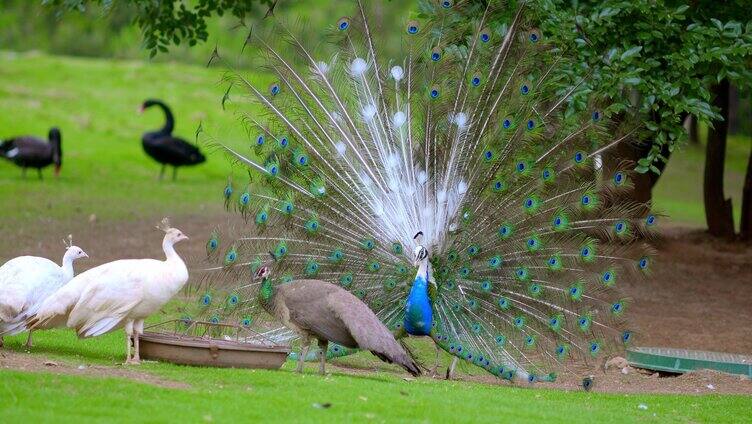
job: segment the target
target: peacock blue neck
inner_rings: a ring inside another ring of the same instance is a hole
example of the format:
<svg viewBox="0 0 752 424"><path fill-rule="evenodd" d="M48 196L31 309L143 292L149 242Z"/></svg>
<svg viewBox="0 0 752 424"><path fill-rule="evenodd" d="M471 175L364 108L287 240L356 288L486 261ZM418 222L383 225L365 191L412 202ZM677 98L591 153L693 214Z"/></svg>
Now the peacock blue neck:
<svg viewBox="0 0 752 424"><path fill-rule="evenodd" d="M421 262L406 303L404 320L403 324L407 333L411 335L429 335L432 328L433 320L432 305L428 293L428 283L430 280L430 265L426 259Z"/></svg>

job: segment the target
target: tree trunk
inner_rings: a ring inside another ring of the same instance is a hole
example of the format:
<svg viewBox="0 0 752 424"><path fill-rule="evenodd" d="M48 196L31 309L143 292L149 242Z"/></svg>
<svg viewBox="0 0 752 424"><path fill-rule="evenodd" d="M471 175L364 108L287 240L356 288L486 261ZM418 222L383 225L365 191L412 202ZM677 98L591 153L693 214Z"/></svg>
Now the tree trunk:
<svg viewBox="0 0 752 424"><path fill-rule="evenodd" d="M719 237L733 238L734 234L733 214L731 199L725 199L723 186L724 180L724 169L728 124L729 102L729 81L725 79L713 87L715 98L713 103L720 111L723 120L715 121L713 127L709 129L706 150L706 160L704 174L704 201L706 220L710 234Z"/></svg>
<svg viewBox="0 0 752 424"><path fill-rule="evenodd" d="M688 115L685 120L684 123L685 128L688 134L688 139L690 144L695 145L700 145L699 140L698 123L696 117L692 116L693 115Z"/></svg>
<svg viewBox="0 0 752 424"><path fill-rule="evenodd" d="M742 240L752 240L752 151L750 153L743 190L742 201L742 205L740 227L740 235Z"/></svg>
<svg viewBox="0 0 752 424"><path fill-rule="evenodd" d="M738 91L735 86L730 86L729 99L728 133L733 135L741 133L741 122L739 114L740 110L740 106L741 98Z"/></svg>

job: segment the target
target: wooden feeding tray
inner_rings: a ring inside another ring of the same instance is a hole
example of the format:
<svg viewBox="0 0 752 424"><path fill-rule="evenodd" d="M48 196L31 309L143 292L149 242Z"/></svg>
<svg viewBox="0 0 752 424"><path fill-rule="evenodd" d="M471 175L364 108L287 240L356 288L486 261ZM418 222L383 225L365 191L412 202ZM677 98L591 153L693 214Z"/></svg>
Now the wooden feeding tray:
<svg viewBox="0 0 752 424"><path fill-rule="evenodd" d="M281 367L290 352L290 346L277 344L265 337L247 328L235 325L222 324L200 321L191 321L173 320L147 327L144 333L139 336L141 358L195 366L276 369Z"/></svg>

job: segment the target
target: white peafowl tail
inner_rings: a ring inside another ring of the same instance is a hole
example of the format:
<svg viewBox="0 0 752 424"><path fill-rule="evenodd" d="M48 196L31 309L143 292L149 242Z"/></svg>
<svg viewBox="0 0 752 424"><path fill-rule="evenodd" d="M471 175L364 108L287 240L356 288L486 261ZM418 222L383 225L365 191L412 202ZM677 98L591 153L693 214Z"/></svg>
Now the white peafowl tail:
<svg viewBox="0 0 752 424"><path fill-rule="evenodd" d="M610 125L598 94L582 90L582 81L561 70L568 59L564 53L548 45L538 30L527 26L524 6L502 23L505 10L491 1L486 8L446 0L422 4L421 21L409 20L402 29L400 56L382 58L378 36L384 31L369 25L367 8L359 2L353 16L339 19L331 30L334 48L307 46L308 40L277 24L269 37L252 37L276 81L267 88L258 88L233 71L228 79L235 93L241 88L258 107L243 116L251 134L250 147L221 146L248 172L249 179L229 182L224 191L225 203L246 219L237 231L214 232L207 244L210 263L199 293L199 309L186 318L204 317L250 325L262 314L251 272L273 255L278 284L311 277L344 286L369 305L397 335L430 335L439 347L502 378L541 381L554 380L557 372L599 362L598 357L633 341L624 318L629 304L618 292L619 282L645 275L651 261L644 240L657 219L644 206L623 201L619 193L630 188L628 162L609 170L601 166L600 155L627 138L632 131ZM293 333L283 329L270 329L266 334L283 340ZM344 352L335 345L330 355Z"/></svg>

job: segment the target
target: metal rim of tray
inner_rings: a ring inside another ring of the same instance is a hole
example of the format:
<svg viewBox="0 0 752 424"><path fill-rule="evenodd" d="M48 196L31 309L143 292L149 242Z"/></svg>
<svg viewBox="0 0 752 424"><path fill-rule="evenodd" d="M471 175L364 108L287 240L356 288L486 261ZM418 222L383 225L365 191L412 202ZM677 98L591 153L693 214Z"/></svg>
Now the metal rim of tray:
<svg viewBox="0 0 752 424"><path fill-rule="evenodd" d="M274 342L267 337L247 327L232 324L216 323L205 321L190 321L181 333L176 330L171 332L163 330L168 326L172 325L177 329L179 324L186 325L186 320L174 319L148 326L144 330L154 330L163 329L162 331L146 331L138 337L143 340L160 343L186 347L206 347L211 344L219 348L229 350L246 351L291 352L289 345L282 345ZM229 340L212 337L209 334L212 328L232 329L235 333L234 338ZM198 335L191 335L190 332L195 330ZM203 327L203 331L199 330Z"/></svg>
<svg viewBox="0 0 752 424"><path fill-rule="evenodd" d="M743 355L715 352L670 348L648 347L634 347L627 350L627 361L633 366L652 370L679 373L683 373L695 370L708 369L734 374L742 375L752 378L752 357Z"/></svg>

